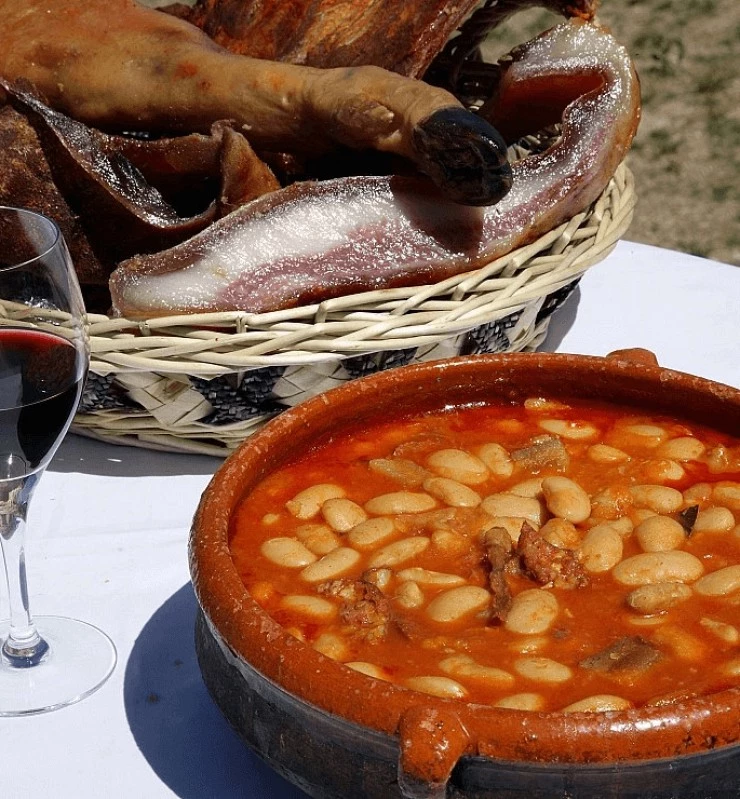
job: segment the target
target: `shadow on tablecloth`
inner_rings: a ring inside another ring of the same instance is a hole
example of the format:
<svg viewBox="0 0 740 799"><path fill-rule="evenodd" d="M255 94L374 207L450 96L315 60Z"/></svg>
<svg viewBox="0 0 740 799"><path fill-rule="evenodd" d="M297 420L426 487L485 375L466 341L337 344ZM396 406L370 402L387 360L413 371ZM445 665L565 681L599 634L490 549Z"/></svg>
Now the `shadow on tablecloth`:
<svg viewBox="0 0 740 799"><path fill-rule="evenodd" d="M124 682L124 703L130 729L141 752L157 775L176 795L185 799L234 799L239 796L254 799L305 799L305 794L284 780L267 766L241 742L211 700L201 678L195 654L193 634L197 603L189 582L165 602L145 625L136 641L126 666Z"/></svg>
<svg viewBox="0 0 740 799"><path fill-rule="evenodd" d="M552 316L550 320L546 337L544 341L538 348L539 351L546 352L556 352L561 344L566 334L574 324L581 296L580 286L577 286L565 302Z"/></svg>
<svg viewBox="0 0 740 799"><path fill-rule="evenodd" d="M72 472L104 476L123 477L154 476L171 476L183 474L213 474L224 461L219 458L200 455L163 452L141 448L109 444L70 433L65 439L49 465L49 471L64 473Z"/></svg>

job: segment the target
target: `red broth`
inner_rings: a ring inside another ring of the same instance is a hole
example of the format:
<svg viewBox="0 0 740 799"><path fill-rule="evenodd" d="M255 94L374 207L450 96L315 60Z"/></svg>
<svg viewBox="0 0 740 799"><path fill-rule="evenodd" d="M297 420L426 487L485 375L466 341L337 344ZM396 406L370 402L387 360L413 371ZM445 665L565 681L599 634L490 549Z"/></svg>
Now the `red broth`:
<svg viewBox="0 0 740 799"><path fill-rule="evenodd" d="M667 702L740 684L740 441L702 426L607 406L567 405L532 398L521 406L461 408L410 419L401 417L335 438L264 479L239 506L233 521L231 548L235 564L251 596L287 631L324 654L376 678L433 694L478 703L535 710L608 710Z"/></svg>

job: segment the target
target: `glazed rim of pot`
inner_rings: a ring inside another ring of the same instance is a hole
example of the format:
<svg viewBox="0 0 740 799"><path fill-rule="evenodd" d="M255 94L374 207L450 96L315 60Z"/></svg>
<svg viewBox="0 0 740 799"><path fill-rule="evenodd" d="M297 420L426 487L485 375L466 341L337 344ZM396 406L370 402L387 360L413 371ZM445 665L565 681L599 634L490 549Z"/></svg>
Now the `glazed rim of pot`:
<svg viewBox="0 0 740 799"><path fill-rule="evenodd" d="M364 420L380 419L402 407L421 412L461 403L542 396L607 401L692 420L728 432L740 430L740 390L658 366L633 351L621 351L606 358L538 353L469 356L399 368L348 383L283 413L247 441L221 466L201 499L190 538L190 563L195 591L210 628L239 657L294 696L334 715L400 738L403 770L426 780L444 780L461 755L479 755L511 761L581 763L672 758L738 743L740 732L740 687L664 705L608 712L542 712L504 709L435 697L369 677L323 655L287 632L252 599L234 566L229 547L230 518L239 501L264 477L282 466L331 431Z"/></svg>

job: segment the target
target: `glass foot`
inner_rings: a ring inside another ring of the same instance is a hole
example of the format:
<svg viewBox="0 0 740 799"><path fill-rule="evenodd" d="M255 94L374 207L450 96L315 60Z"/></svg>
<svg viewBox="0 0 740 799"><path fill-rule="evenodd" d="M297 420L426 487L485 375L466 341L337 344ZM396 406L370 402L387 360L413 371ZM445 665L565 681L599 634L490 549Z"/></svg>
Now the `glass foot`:
<svg viewBox="0 0 740 799"><path fill-rule="evenodd" d="M28 715L51 711L79 701L90 695L106 681L115 667L117 654L114 644L106 634L88 623L73 619L53 616L38 616L33 619L39 633L49 646L49 651L38 664L27 668L20 668L10 665L6 658L0 655L0 717ZM0 622L0 641L4 641L8 633L8 621Z"/></svg>

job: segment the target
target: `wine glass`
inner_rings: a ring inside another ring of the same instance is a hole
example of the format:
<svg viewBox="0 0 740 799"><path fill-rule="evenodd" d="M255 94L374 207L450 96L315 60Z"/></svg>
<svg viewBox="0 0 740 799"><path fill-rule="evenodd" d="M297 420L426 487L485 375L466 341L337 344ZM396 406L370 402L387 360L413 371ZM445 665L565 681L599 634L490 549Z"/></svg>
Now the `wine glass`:
<svg viewBox="0 0 740 799"><path fill-rule="evenodd" d="M89 364L89 349L83 300L66 244L58 227L47 217L28 210L0 206L0 536L8 591L9 621L0 622L0 716L26 715L55 709L87 697L109 677L117 660L115 646L104 633L86 622L55 616L32 618L29 610L24 542L28 505L38 481L68 429L77 407Z"/></svg>

